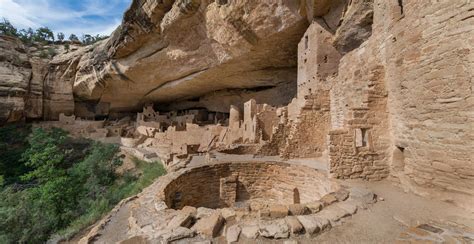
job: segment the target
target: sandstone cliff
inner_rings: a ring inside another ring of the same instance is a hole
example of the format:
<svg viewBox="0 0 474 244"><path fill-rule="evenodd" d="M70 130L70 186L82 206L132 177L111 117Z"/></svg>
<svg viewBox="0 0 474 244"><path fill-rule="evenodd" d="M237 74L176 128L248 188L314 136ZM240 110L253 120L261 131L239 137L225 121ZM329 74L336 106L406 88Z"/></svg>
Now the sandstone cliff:
<svg viewBox="0 0 474 244"><path fill-rule="evenodd" d="M125 14L123 22L109 39L82 53L76 65L53 61L63 73L71 73L77 110L97 113L98 107L107 108L112 112L136 110L147 102L167 103L172 101L183 100L199 101L200 96L212 97L215 102L227 96L215 96L213 92L219 91L219 94L230 94L232 90L244 93L267 90L271 95L288 94L273 103L288 103L296 89L288 84L294 84L296 77L296 45L308 25L307 20L301 15L299 3L295 1L203 1L199 0L187 1L150 1L134 1ZM202 102L201 106L216 110L227 111L229 102L219 106Z"/></svg>

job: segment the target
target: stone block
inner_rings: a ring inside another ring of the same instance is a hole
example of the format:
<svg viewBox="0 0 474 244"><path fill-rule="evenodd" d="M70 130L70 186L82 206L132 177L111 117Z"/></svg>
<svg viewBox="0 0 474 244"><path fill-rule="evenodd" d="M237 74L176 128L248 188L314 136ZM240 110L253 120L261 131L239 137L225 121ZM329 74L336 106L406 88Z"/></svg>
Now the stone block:
<svg viewBox="0 0 474 244"><path fill-rule="evenodd" d="M214 212L216 211L216 210L208 208L202 207L198 207L200 208L197 208L196 218L199 219L204 218L202 217L206 217L210 215Z"/></svg>
<svg viewBox="0 0 474 244"><path fill-rule="evenodd" d="M309 213L310 212L307 206L302 204L291 204L287 206L289 207L288 208L289 214L294 216L299 215L304 215Z"/></svg>
<svg viewBox="0 0 474 244"><path fill-rule="evenodd" d="M332 226L333 225L334 226L338 221L344 217L352 215L349 212L341 208L334 206L330 206L326 208L325 208L320 212L316 214L317 217L321 217L320 218L329 220Z"/></svg>
<svg viewBox="0 0 474 244"><path fill-rule="evenodd" d="M259 235L264 237L271 238L279 239L282 238L288 238L289 236L289 229L284 219L277 219L279 220L275 220L263 222L262 221L259 225Z"/></svg>
<svg viewBox="0 0 474 244"><path fill-rule="evenodd" d="M271 219L272 218L282 218L287 216L288 214L288 207L285 205L273 205L269 207L269 211Z"/></svg>
<svg viewBox="0 0 474 244"><path fill-rule="evenodd" d="M240 226L236 225L232 225L234 226L229 227L226 232L226 237L227 243L233 243L238 241L241 231L241 230Z"/></svg>
<svg viewBox="0 0 474 244"><path fill-rule="evenodd" d="M321 198L320 201L322 203L323 207L329 206L330 205L335 202L337 202L337 198L333 195L335 194L327 194Z"/></svg>
<svg viewBox="0 0 474 244"><path fill-rule="evenodd" d="M183 211L179 211L171 220L168 224L168 228L173 229L174 229L181 226L182 227L190 227L192 223L193 219L191 212Z"/></svg>
<svg viewBox="0 0 474 244"><path fill-rule="evenodd" d="M349 191L345 189L341 189L337 191L334 194L334 195L339 202L344 201L349 197Z"/></svg>
<svg viewBox="0 0 474 244"><path fill-rule="evenodd" d="M335 206L344 210L350 214L352 215L356 213L357 211L357 206L355 202L353 201L344 201L346 202L341 202L336 204Z"/></svg>
<svg viewBox="0 0 474 244"><path fill-rule="evenodd" d="M198 233L206 237L210 237L212 238L216 237L219 233L224 223L224 219L221 215L220 212L216 211L217 212L214 212L210 215L202 218L198 220L194 226L191 228L194 230Z"/></svg>
<svg viewBox="0 0 474 244"><path fill-rule="evenodd" d="M307 236L312 236L324 230L330 226L329 224L329 220L328 219L323 217L319 217L315 215L304 215L300 216L297 216L297 218L304 228Z"/></svg>
<svg viewBox="0 0 474 244"><path fill-rule="evenodd" d="M285 219L288 226L289 226L291 234L297 234L301 233L304 229L300 222L298 221L297 217L293 216L287 216Z"/></svg>
<svg viewBox="0 0 474 244"><path fill-rule="evenodd" d="M322 206L321 202L317 201L315 202L311 202L306 204L307 208L312 212L310 213L315 213L319 212L322 208Z"/></svg>
<svg viewBox="0 0 474 244"><path fill-rule="evenodd" d="M181 211L182 212L187 213L194 218L196 217L197 213L197 209L194 207L190 206L186 206L182 208Z"/></svg>
<svg viewBox="0 0 474 244"><path fill-rule="evenodd" d="M243 236L249 239L256 239L259 235L259 226L257 225L245 225L244 227L243 225L241 232Z"/></svg>
<svg viewBox="0 0 474 244"><path fill-rule="evenodd" d="M235 217L236 215L236 213L234 209L228 208L222 208L224 209L220 209L220 211L223 217L226 221L230 219Z"/></svg>
<svg viewBox="0 0 474 244"><path fill-rule="evenodd" d="M174 229L173 229L168 232L163 234L161 237L164 241L166 243L171 242L182 239L194 237L195 233L196 232L192 230L184 227L178 227Z"/></svg>

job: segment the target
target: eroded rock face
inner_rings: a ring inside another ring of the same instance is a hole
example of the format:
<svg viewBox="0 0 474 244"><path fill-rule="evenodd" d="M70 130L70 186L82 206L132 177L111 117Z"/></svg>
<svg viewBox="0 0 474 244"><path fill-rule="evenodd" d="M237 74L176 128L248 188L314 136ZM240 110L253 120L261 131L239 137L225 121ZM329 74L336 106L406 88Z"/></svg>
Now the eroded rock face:
<svg viewBox="0 0 474 244"><path fill-rule="evenodd" d="M27 95L31 74L32 66L29 60L26 49L18 39L5 36L0 36L0 122L9 122L18 120L23 117L25 106L25 96Z"/></svg>
<svg viewBox="0 0 474 244"><path fill-rule="evenodd" d="M306 18L300 14L300 1L199 1L150 1L134 1L124 17L122 25L115 31L110 39L97 45L81 55L77 66L64 63L59 70L57 80L63 74L70 73L74 80L73 91L76 99L110 104L111 111L129 111L139 107L146 102L156 102L163 103L194 98L216 91L228 89L244 89L260 87L269 88L283 86L296 80L296 45L304 32L308 24ZM284 90L283 94L288 93L288 89L279 89ZM289 99L282 102L289 103Z"/></svg>
<svg viewBox="0 0 474 244"><path fill-rule="evenodd" d="M71 78L75 76L75 72L66 72L74 69L75 57L84 51L67 54L51 60L46 57L41 58L38 54L48 49L52 49L60 52L62 47L58 46L41 46L41 50L34 46L24 46L19 39L12 37L0 35L0 123L9 122L14 122L26 119L58 119L60 113L72 114L74 111L74 101Z"/></svg>
<svg viewBox="0 0 474 244"><path fill-rule="evenodd" d="M358 47L371 36L372 32L373 16L373 0L353 0L347 8L347 10L344 14L342 22L336 33L334 43L335 47L342 53L346 53L353 50Z"/></svg>

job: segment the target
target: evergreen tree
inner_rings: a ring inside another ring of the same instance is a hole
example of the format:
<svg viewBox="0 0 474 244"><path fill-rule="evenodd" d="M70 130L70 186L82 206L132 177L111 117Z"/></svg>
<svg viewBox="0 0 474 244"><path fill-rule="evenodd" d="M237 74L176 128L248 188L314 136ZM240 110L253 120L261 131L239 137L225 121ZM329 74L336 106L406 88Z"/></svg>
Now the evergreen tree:
<svg viewBox="0 0 474 244"><path fill-rule="evenodd" d="M36 31L35 39L38 41L54 41L54 33L47 27L41 27L36 30Z"/></svg>
<svg viewBox="0 0 474 244"><path fill-rule="evenodd" d="M57 34L57 40L61 42L63 41L65 37L64 33L60 32L58 33Z"/></svg>
<svg viewBox="0 0 474 244"><path fill-rule="evenodd" d="M79 39L75 34L71 34L68 39L71 41L79 41Z"/></svg>
<svg viewBox="0 0 474 244"><path fill-rule="evenodd" d="M16 28L5 18L3 18L3 19L0 23L0 34L2 34L12 36L18 36L18 32Z"/></svg>

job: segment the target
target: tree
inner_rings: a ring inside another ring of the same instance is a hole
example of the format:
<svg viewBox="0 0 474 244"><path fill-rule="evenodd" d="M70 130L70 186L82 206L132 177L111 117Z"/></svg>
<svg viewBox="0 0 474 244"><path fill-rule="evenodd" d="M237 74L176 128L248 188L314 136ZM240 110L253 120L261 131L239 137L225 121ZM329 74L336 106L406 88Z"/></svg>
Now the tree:
<svg viewBox="0 0 474 244"><path fill-rule="evenodd" d="M60 32L58 33L57 34L57 38L61 43L63 41L65 37L64 33Z"/></svg>
<svg viewBox="0 0 474 244"><path fill-rule="evenodd" d="M39 41L54 41L54 33L47 27L41 27L36 30L36 40Z"/></svg>
<svg viewBox="0 0 474 244"><path fill-rule="evenodd" d="M19 31L19 37L23 42L27 43L31 43L33 40L35 36L35 33L33 29L31 28L26 29L28 30L23 29Z"/></svg>
<svg viewBox="0 0 474 244"><path fill-rule="evenodd" d="M79 41L79 39L75 34L71 34L68 39L71 41Z"/></svg>
<svg viewBox="0 0 474 244"><path fill-rule="evenodd" d="M93 43L94 41L94 37L89 34L84 34L82 37L82 41L85 45L89 45Z"/></svg>
<svg viewBox="0 0 474 244"><path fill-rule="evenodd" d="M0 22L0 34L2 34L12 36L18 36L18 32L16 28L5 18L2 19L4 20Z"/></svg>

